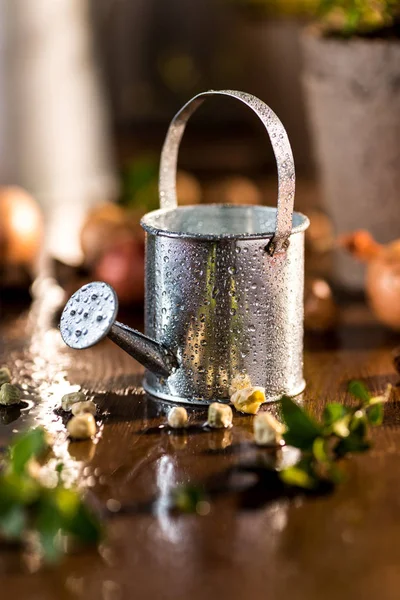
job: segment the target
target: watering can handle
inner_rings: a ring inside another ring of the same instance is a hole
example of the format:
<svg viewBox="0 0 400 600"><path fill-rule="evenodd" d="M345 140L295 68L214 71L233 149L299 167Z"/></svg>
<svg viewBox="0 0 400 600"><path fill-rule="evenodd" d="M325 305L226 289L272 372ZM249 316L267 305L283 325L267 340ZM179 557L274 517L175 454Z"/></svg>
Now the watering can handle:
<svg viewBox="0 0 400 600"><path fill-rule="evenodd" d="M175 115L169 127L161 154L159 182L160 208L165 209L172 209L177 207L176 185L176 177L179 146L189 117L193 114L208 96L216 96L221 95L236 98L253 110L263 123L269 135L277 164L278 176L278 190L277 211L274 237L269 245L270 254L286 249L292 229L292 220L295 190L295 171L293 155L286 131L276 114L263 102L254 96L243 92L231 90L223 90L217 91L211 90L198 94L193 98Z"/></svg>

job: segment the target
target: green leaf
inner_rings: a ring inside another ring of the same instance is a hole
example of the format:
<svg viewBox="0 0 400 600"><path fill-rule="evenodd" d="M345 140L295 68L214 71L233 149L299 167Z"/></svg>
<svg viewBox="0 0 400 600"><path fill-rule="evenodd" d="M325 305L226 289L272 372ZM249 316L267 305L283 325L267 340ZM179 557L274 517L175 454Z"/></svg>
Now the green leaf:
<svg viewBox="0 0 400 600"><path fill-rule="evenodd" d="M349 382L348 388L348 392L356 398L360 400L364 403L368 403L371 397L368 389L363 382L356 380Z"/></svg>
<svg viewBox="0 0 400 600"><path fill-rule="evenodd" d="M325 430L326 433L332 433L339 437L347 437L349 434L349 425L351 416L349 408L339 403L331 403L326 406L323 414L323 418L326 429Z"/></svg>
<svg viewBox="0 0 400 600"><path fill-rule="evenodd" d="M300 466L296 465L296 466L287 467L279 472L279 476L283 483L287 485L292 486L308 489L312 489L316 487L317 483L315 478L310 475L307 471Z"/></svg>
<svg viewBox="0 0 400 600"><path fill-rule="evenodd" d="M363 410L357 410L351 418L349 425L350 433L357 436L364 439L367 434L367 429L368 423L365 411Z"/></svg>
<svg viewBox="0 0 400 600"><path fill-rule="evenodd" d="M343 438L347 437L350 433L350 431L351 415L349 414L332 424L332 433L338 437Z"/></svg>
<svg viewBox="0 0 400 600"><path fill-rule="evenodd" d="M381 425L383 421L384 411L382 403L376 403L367 408L366 413L368 421L371 425L376 426Z"/></svg>
<svg viewBox="0 0 400 600"><path fill-rule="evenodd" d="M356 434L352 434L345 438L341 439L335 447L334 450L335 455L339 458L345 457L348 453L358 453L366 451L370 448L370 443L362 437Z"/></svg>
<svg viewBox="0 0 400 600"><path fill-rule="evenodd" d="M10 447L10 466L15 473L20 474L24 471L25 467L29 460L42 454L47 447L45 432L43 428L36 428L18 437Z"/></svg>
<svg viewBox="0 0 400 600"><path fill-rule="evenodd" d="M101 538L103 532L99 520L84 502L78 490L66 489L60 482L57 487L49 489L41 484L26 467L30 459L39 456L47 446L44 429L36 429L17 438L10 448L9 454L0 474L0 532L12 538L22 539L28 526L36 530L39 535L45 560L50 563L56 561L62 553L59 534L64 533L73 534L79 541L87 543L97 543ZM62 463L54 467L59 476L62 470Z"/></svg>
<svg viewBox="0 0 400 600"><path fill-rule="evenodd" d="M16 503L26 505L30 504L36 500L38 496L40 488L38 483L30 477L22 476L12 473L6 473L0 476L0 515L7 511L12 504Z"/></svg>
<svg viewBox="0 0 400 600"><path fill-rule="evenodd" d="M74 513L68 516L64 515L63 517L62 526L64 532L74 535L79 541L85 544L96 544L100 542L103 536L103 529L98 518L90 508L90 507L85 504L78 495L79 502Z"/></svg>
<svg viewBox="0 0 400 600"><path fill-rule="evenodd" d="M37 515L35 524L38 531L43 552L46 562L54 563L60 558L61 552L61 548L57 538L58 534L62 527L62 518L52 500L51 495L46 493L41 499L37 508Z"/></svg>
<svg viewBox="0 0 400 600"><path fill-rule="evenodd" d="M8 511L1 515L0 520L0 530L3 535L8 538L13 539L19 539L21 538L26 525L26 517L24 507L15 503L14 505L10 507Z"/></svg>
<svg viewBox="0 0 400 600"><path fill-rule="evenodd" d="M316 460L322 462L322 463L326 463L330 461L327 451L326 445L326 441L325 439L321 437L317 437L314 441L313 446L313 454Z"/></svg>
<svg viewBox="0 0 400 600"><path fill-rule="evenodd" d="M342 404L338 403L330 403L326 405L323 414L323 421L326 426L331 426L332 424L346 416L348 413L348 408Z"/></svg>
<svg viewBox="0 0 400 600"><path fill-rule="evenodd" d="M288 429L284 436L286 443L303 450L310 450L316 437L322 435L322 429L311 417L292 400L288 396L283 396L281 400L282 415Z"/></svg>
<svg viewBox="0 0 400 600"><path fill-rule="evenodd" d="M62 518L67 519L73 519L78 512L81 501L80 495L76 490L64 488L60 486L51 491L53 500Z"/></svg>

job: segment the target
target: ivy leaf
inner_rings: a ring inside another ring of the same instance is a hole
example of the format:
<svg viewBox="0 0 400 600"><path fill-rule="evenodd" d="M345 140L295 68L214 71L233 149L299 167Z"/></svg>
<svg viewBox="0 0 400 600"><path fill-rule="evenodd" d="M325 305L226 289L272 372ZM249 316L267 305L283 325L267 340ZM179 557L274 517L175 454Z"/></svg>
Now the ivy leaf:
<svg viewBox="0 0 400 600"><path fill-rule="evenodd" d="M364 383L360 381L354 380L349 383L348 388L348 392L356 398L360 400L365 404L369 403L371 396L367 388Z"/></svg>
<svg viewBox="0 0 400 600"><path fill-rule="evenodd" d="M382 403L376 403L367 408L366 413L368 421L371 425L376 426L381 425L383 421L384 411Z"/></svg>
<svg viewBox="0 0 400 600"><path fill-rule="evenodd" d="M44 428L36 428L18 437L10 447L10 465L12 470L17 474L21 474L24 470L26 465L31 458L37 457L44 452L47 447Z"/></svg>
<svg viewBox="0 0 400 600"><path fill-rule="evenodd" d="M325 439L321 437L317 437L314 441L313 446L313 454L317 461L319 461L323 463L328 463L330 460L327 452L326 441Z"/></svg>
<svg viewBox="0 0 400 600"><path fill-rule="evenodd" d="M72 534L81 542L94 544L99 542L104 532L97 517L85 503L78 489L66 489L61 482L54 488L45 487L26 467L29 460L40 455L47 447L44 429L36 429L19 436L10 448L3 469L0 473L0 532L11 538L23 540L27 527L35 529L39 536L45 560L49 562L56 562L61 555L62 549L60 544L59 534ZM61 462L54 468L60 478L63 466Z"/></svg>
<svg viewBox="0 0 400 600"><path fill-rule="evenodd" d="M325 433L330 434L332 433L338 437L346 437L350 434L349 427L351 416L350 409L339 403L333 403L327 405L324 411L323 416L325 427Z"/></svg>
<svg viewBox="0 0 400 600"><path fill-rule="evenodd" d="M96 544L100 542L103 536L103 529L100 522L94 512L78 496L79 500L75 512L66 518L64 516L62 523L63 531L73 535L81 542L85 544Z"/></svg>
<svg viewBox="0 0 400 600"><path fill-rule="evenodd" d="M330 403L326 405L323 414L323 421L326 426L330 426L344 417L349 413L348 408L342 404L338 403Z"/></svg>
<svg viewBox="0 0 400 600"><path fill-rule="evenodd" d="M288 430L283 437L287 444L303 450L310 450L315 439L322 434L322 428L301 408L292 400L288 396L283 396L281 400L282 415Z"/></svg>

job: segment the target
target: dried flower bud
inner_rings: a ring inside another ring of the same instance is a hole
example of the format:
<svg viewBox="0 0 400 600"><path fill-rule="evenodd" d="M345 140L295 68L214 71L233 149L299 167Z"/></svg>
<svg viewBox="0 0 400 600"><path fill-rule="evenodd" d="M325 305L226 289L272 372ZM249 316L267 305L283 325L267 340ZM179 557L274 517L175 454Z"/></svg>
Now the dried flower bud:
<svg viewBox="0 0 400 600"><path fill-rule="evenodd" d="M71 409L72 414L76 416L77 415L85 413L89 413L95 416L96 412L96 405L93 401L89 400L72 404Z"/></svg>
<svg viewBox="0 0 400 600"><path fill-rule="evenodd" d="M9 383L4 383L0 389L0 404L6 406L15 404L19 404L21 401L21 393L18 387Z"/></svg>
<svg viewBox="0 0 400 600"><path fill-rule="evenodd" d="M188 420L188 416L187 412L185 408L180 406L176 406L171 409L168 414L168 424L173 428L182 428L186 427Z"/></svg>
<svg viewBox="0 0 400 600"><path fill-rule="evenodd" d="M71 411L73 403L74 404L80 402L82 402L86 400L84 393L80 391L76 392L74 392L66 394L62 397L61 402L61 406L64 411Z"/></svg>
<svg viewBox="0 0 400 600"><path fill-rule="evenodd" d="M256 414L261 406L266 400L265 393L265 389L261 387L248 387L250 388L241 389L235 392L231 397L231 402L235 407L238 411L249 414Z"/></svg>
<svg viewBox="0 0 400 600"><path fill-rule="evenodd" d="M233 417L232 410L229 405L214 402L209 406L208 413L208 426L215 428L226 428L231 426Z"/></svg>
<svg viewBox="0 0 400 600"><path fill-rule="evenodd" d="M231 384L229 388L229 396L232 396L236 391L247 388L251 387L252 385L249 375L244 373L239 373L241 374L238 374L232 379Z"/></svg>
<svg viewBox="0 0 400 600"><path fill-rule="evenodd" d="M1 386L6 383L10 383L11 381L11 374L9 368L6 366L4 366L0 368L0 386Z"/></svg>
<svg viewBox="0 0 400 600"><path fill-rule="evenodd" d="M96 434L96 423L94 417L89 413L83 413L75 416L68 422L67 426L67 430L70 436L75 439L88 439L92 437Z"/></svg>
<svg viewBox="0 0 400 600"><path fill-rule="evenodd" d="M262 412L255 417L253 425L254 431L254 436L256 444L264 446L270 446L279 445L282 440L282 436L286 429L284 425L277 420L274 416L267 412Z"/></svg>

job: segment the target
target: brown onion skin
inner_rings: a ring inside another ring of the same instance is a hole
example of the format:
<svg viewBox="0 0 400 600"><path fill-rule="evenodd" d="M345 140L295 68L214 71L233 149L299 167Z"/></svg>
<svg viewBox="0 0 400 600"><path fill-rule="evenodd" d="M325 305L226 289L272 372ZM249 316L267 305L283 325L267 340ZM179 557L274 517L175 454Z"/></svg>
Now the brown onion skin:
<svg viewBox="0 0 400 600"><path fill-rule="evenodd" d="M0 187L0 263L7 265L25 265L29 268L33 268L39 255L43 239L43 218L41 210L35 199L25 190L16 186Z"/></svg>
<svg viewBox="0 0 400 600"><path fill-rule="evenodd" d="M135 304L139 304L143 302L144 294L144 247L141 241L132 238L116 243L103 254L97 262L93 271L94 277L113 286L118 296L120 303L124 305Z"/></svg>
<svg viewBox="0 0 400 600"><path fill-rule="evenodd" d="M304 307L304 323L306 332L319 333L323 333L331 331L335 329L338 323L339 311L332 294L330 287L326 281L317 279L307 282L306 289Z"/></svg>
<svg viewBox="0 0 400 600"><path fill-rule="evenodd" d="M383 248L381 253L369 262L367 266L366 281L366 291L369 303L375 315L381 323L396 331L400 331L400 241L397 241Z"/></svg>

